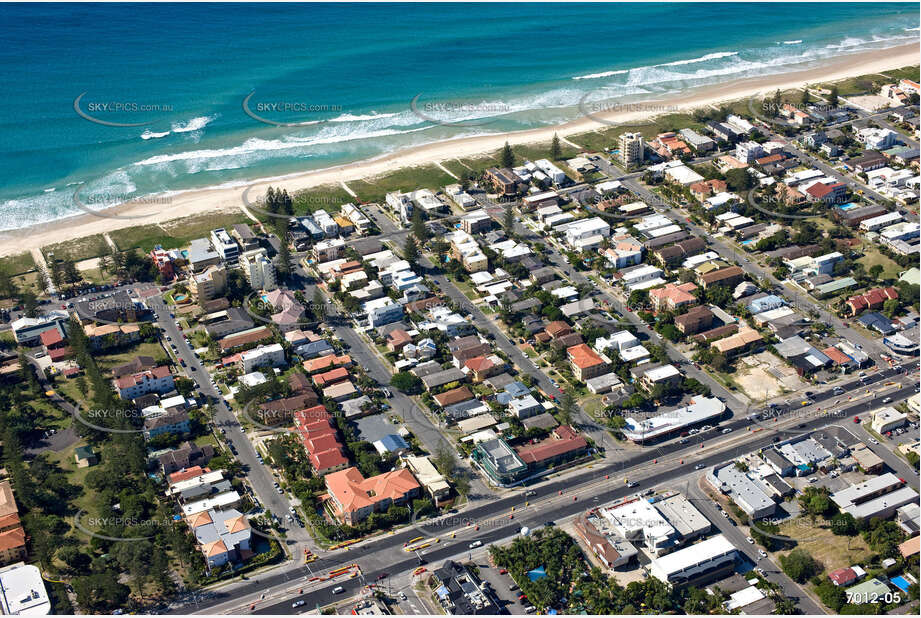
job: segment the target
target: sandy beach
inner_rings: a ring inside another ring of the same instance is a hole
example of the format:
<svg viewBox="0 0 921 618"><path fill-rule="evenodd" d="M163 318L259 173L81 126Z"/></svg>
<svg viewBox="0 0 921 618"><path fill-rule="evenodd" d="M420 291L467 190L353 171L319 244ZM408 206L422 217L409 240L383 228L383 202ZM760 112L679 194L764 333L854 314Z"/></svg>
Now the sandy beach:
<svg viewBox="0 0 921 618"><path fill-rule="evenodd" d="M439 142L395 152L378 158L271 180L255 180L248 185L250 197L261 196L269 185L284 188L291 192L317 186L371 178L400 168L471 156L497 150L507 141L513 145L549 141L555 132L564 137L610 127L609 123L632 122L657 115L655 109L667 107L669 112L682 111L752 97L758 94L801 87L805 84L833 81L866 74L877 73L918 63L918 45L905 46L851 55L830 62L821 67L778 75L742 80L699 89L679 98L655 102L648 105L654 111L600 112L560 125L511 133L481 136ZM98 215L84 214L41 225L0 233L0 256L17 254L72 239L139 225L160 223L203 212L240 210L243 205L242 195L247 186L231 188L216 188L188 191L145 203L132 203L101 211ZM642 108L644 104L635 104L633 108ZM417 187L404 187L409 191Z"/></svg>

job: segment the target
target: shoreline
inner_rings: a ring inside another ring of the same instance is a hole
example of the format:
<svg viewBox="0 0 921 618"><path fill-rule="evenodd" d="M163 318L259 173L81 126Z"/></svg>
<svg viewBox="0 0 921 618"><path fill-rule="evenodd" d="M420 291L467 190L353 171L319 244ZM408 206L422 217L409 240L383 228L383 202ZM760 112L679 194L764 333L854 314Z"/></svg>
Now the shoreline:
<svg viewBox="0 0 921 618"><path fill-rule="evenodd" d="M187 190L138 198L138 203L129 203L99 211L99 214L80 214L16 230L0 232L0 258L75 239L141 225L158 224L188 216L209 213L243 211L242 193L249 188L261 196L269 185L286 190L290 193L319 186L373 178L398 169L481 155L500 149L507 140L513 146L549 141L555 132L562 138L612 126L595 118L614 123L644 121L666 113L678 113L726 102L741 100L776 90L788 90L819 82L825 83L918 64L918 44L906 45L845 56L817 67L769 76L740 79L716 85L698 87L674 98L630 104L639 108L646 106L657 108L652 111L616 111L598 112L558 125L511 132L450 139L399 150L372 158L321 169L247 181L233 181L230 186Z"/></svg>

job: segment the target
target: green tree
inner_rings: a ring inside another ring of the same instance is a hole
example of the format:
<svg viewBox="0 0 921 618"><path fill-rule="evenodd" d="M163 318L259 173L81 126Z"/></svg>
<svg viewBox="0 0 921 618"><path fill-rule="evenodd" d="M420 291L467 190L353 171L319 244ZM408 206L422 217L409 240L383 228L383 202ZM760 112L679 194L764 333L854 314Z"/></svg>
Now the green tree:
<svg viewBox="0 0 921 618"><path fill-rule="evenodd" d="M512 203L510 201L504 205L503 220L503 227L507 235L512 235L514 230L515 215L514 214L514 208Z"/></svg>
<svg viewBox="0 0 921 618"><path fill-rule="evenodd" d="M399 371L391 378L390 385L407 394L414 395L421 392L423 384L421 379L413 374L405 371Z"/></svg>
<svg viewBox="0 0 921 618"><path fill-rule="evenodd" d="M419 250L414 236L410 235L407 238L404 244L403 251L403 258L412 265L415 265L419 257Z"/></svg>
<svg viewBox="0 0 921 618"><path fill-rule="evenodd" d="M74 578L71 583L78 602L83 608L102 613L107 613L111 610L121 608L128 599L131 590L119 582L117 573L113 571L101 572Z"/></svg>
<svg viewBox="0 0 921 618"><path fill-rule="evenodd" d="M509 168L514 166L515 161L515 157L511 147L506 141L500 155L500 161L501 167L505 168Z"/></svg>
<svg viewBox="0 0 921 618"><path fill-rule="evenodd" d="M551 143L550 148L550 158L553 160L560 160L562 157L562 149L560 139L556 133L554 133Z"/></svg>
<svg viewBox="0 0 921 618"><path fill-rule="evenodd" d="M312 314L315 320L322 321L326 318L327 308L323 295L318 288L315 288L312 300Z"/></svg>
<svg viewBox="0 0 921 618"><path fill-rule="evenodd" d="M561 391L561 396L559 402L558 414L561 423L567 425L571 425L575 416L577 408L576 400L569 388Z"/></svg>
<svg viewBox="0 0 921 618"><path fill-rule="evenodd" d="M786 555L780 555L779 560L783 571L796 582L803 583L810 578L821 571L821 567L817 561L807 552L800 548L796 548Z"/></svg>
<svg viewBox="0 0 921 618"><path fill-rule="evenodd" d="M830 93L828 97L828 101L829 105L833 107L837 107L839 100L839 92L837 86L831 86Z"/></svg>
<svg viewBox="0 0 921 618"><path fill-rule="evenodd" d="M744 191L750 189L754 186L754 181L751 175L746 168L741 169L731 169L725 174L728 187L733 191Z"/></svg>
<svg viewBox="0 0 921 618"><path fill-rule="evenodd" d="M429 232L424 219L423 218L421 209L414 209L411 221L412 232L420 244L423 245L429 240Z"/></svg>
<svg viewBox="0 0 921 618"><path fill-rule="evenodd" d="M809 92L808 87L804 87L802 92L800 101L803 106L805 106L809 104L811 100Z"/></svg>

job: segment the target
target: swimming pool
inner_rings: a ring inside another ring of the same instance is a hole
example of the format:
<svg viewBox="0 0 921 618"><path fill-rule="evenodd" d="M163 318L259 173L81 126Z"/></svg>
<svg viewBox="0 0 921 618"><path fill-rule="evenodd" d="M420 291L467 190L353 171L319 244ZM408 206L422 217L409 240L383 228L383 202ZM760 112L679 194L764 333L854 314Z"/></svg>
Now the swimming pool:
<svg viewBox="0 0 921 618"><path fill-rule="evenodd" d="M908 593L907 592L910 585L910 583L901 575L890 579L890 582L895 585L904 592Z"/></svg>

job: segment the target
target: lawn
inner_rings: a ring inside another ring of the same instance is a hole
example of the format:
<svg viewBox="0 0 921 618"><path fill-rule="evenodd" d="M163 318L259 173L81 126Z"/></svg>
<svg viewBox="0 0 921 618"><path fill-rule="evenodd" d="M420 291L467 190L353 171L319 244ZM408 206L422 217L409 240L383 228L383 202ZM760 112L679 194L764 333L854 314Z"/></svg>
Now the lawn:
<svg viewBox="0 0 921 618"><path fill-rule="evenodd" d="M882 279L897 279L903 268L890 258L882 254L878 249L871 247L867 247L864 256L856 260L863 265L867 273L871 267L878 264L883 266Z"/></svg>
<svg viewBox="0 0 921 618"><path fill-rule="evenodd" d="M813 526L807 517L799 517L780 525L780 534L797 540L797 547L803 549L822 564L826 572L849 565L866 563L873 553L868 547L862 537L858 535L853 537L839 536L834 535L830 528L824 528L817 525Z"/></svg>
<svg viewBox="0 0 921 618"><path fill-rule="evenodd" d="M385 175L374 178L369 181L357 181L348 183L350 187L364 202L383 202L386 194L394 191L411 192L424 188L437 192L446 185L455 183L457 181L436 165L427 165L401 168Z"/></svg>
<svg viewBox="0 0 921 618"><path fill-rule="evenodd" d="M30 252L17 254L0 258L0 269L12 275L17 275L33 271L37 267Z"/></svg>
<svg viewBox="0 0 921 618"><path fill-rule="evenodd" d="M137 345L125 350L115 353L96 356L97 363L103 371L108 370L117 365L128 362L140 355L144 355L163 360L167 358L166 353L161 345L155 342L142 342Z"/></svg>
<svg viewBox="0 0 921 618"><path fill-rule="evenodd" d="M102 234L96 234L90 236L72 239L66 242L49 245L42 247L42 251L47 260L52 254L59 259L66 257L76 262L105 255L110 253L110 249Z"/></svg>

